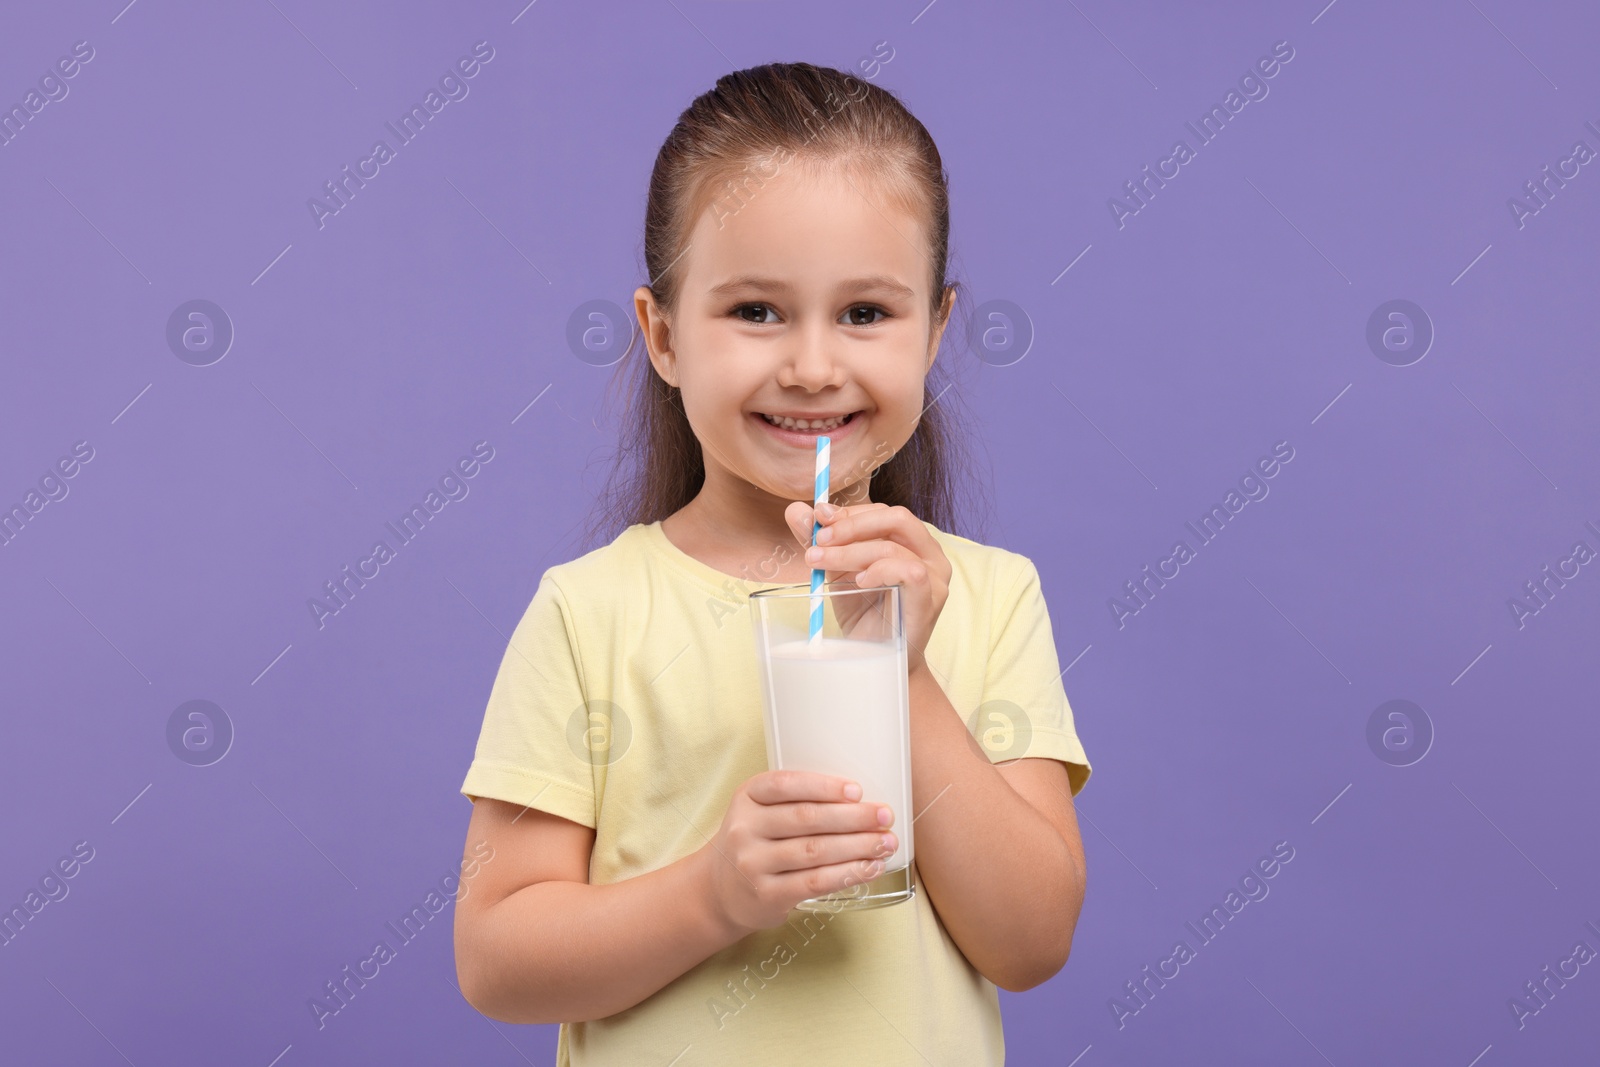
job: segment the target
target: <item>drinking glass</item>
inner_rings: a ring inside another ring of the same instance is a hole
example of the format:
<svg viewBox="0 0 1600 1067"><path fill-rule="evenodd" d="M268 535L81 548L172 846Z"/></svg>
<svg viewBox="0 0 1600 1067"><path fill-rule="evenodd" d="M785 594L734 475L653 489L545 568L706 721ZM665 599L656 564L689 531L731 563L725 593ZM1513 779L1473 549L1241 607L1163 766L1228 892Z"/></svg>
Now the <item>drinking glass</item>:
<svg viewBox="0 0 1600 1067"><path fill-rule="evenodd" d="M884 859L884 873L836 892L803 901L795 907L810 912L878 908L909 900L914 896L908 668L899 586L862 588L843 580L822 585L814 595L808 584L759 589L749 595L763 695L768 769L800 769L840 776L860 783L863 801L889 804L895 816L896 851ZM813 604L821 602L822 626L814 638L809 631Z"/></svg>

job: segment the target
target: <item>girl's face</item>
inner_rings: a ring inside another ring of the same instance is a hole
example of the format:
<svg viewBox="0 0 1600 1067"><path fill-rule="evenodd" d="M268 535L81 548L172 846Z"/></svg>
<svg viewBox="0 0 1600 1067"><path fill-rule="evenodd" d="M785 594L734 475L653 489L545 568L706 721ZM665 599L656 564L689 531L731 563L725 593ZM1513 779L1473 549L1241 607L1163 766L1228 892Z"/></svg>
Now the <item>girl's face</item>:
<svg viewBox="0 0 1600 1067"><path fill-rule="evenodd" d="M775 176L743 186L739 199L724 194L697 217L678 263L678 303L668 320L645 286L636 291L636 304L653 364L665 380L680 389L689 422L704 451L707 491L748 495L751 489L786 502L813 498L816 437L825 433L831 438L831 489L835 495L857 482L849 502L864 502L865 479L909 439L923 411L924 379L936 353L955 291L947 291L937 323L931 313L927 224L898 205L868 175L792 158ZM786 429L772 422L784 419L849 419L841 424Z"/></svg>

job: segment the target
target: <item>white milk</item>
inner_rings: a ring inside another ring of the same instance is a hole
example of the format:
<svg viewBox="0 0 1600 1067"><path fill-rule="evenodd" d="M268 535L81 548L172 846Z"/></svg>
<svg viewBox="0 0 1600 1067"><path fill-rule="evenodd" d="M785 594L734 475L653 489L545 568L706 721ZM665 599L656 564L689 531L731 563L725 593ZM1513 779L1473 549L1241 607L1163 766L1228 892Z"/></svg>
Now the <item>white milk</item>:
<svg viewBox="0 0 1600 1067"><path fill-rule="evenodd" d="M907 665L906 651L886 644L825 637L815 645L804 639L774 644L770 649L770 667L776 715L768 718L768 753L771 768L809 770L848 778L861 784L864 802L887 803L893 811L897 850L885 862L886 873L908 866L913 860Z"/></svg>

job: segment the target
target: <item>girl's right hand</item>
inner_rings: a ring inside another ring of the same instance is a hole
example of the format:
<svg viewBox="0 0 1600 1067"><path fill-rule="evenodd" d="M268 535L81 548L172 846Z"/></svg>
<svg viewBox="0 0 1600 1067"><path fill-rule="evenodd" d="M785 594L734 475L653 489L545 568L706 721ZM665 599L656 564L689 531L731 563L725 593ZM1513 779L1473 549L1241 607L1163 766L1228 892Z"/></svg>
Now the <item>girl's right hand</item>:
<svg viewBox="0 0 1600 1067"><path fill-rule="evenodd" d="M889 828L895 817L888 805L851 799L845 789L849 785L859 797L859 786L841 777L806 771L778 770L759 773L741 784L730 801L723 823L706 851L715 912L742 935L781 925L799 901L836 892L879 876L883 862L898 846Z"/></svg>

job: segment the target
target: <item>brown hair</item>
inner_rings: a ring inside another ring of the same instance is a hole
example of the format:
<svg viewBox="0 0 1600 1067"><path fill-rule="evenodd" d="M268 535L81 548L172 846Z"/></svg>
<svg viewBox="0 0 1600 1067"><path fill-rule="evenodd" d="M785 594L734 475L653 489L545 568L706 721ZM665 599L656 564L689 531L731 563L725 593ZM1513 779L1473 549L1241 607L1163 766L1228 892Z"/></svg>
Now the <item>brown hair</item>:
<svg viewBox="0 0 1600 1067"><path fill-rule="evenodd" d="M766 64L725 75L684 110L657 155L649 182L643 252L651 290L659 306L670 312L678 298L676 266L697 216L721 189L738 200L740 189L763 184L758 171L778 158L853 164L883 181L894 200L928 220L932 307L936 322L947 287L965 291L948 278L949 208L947 180L938 150L926 129L891 92L835 69L799 62ZM702 449L689 424L679 390L663 381L646 354L634 359L632 342L611 382L613 388L630 373L627 407L619 424L621 441L607 485L596 499L586 534L589 547L607 543L627 525L665 519L691 501L703 485L705 470ZM973 485L959 396L947 359L936 359L925 380L924 410L910 439L870 475L870 500L903 507L942 530L959 534L958 486Z"/></svg>

